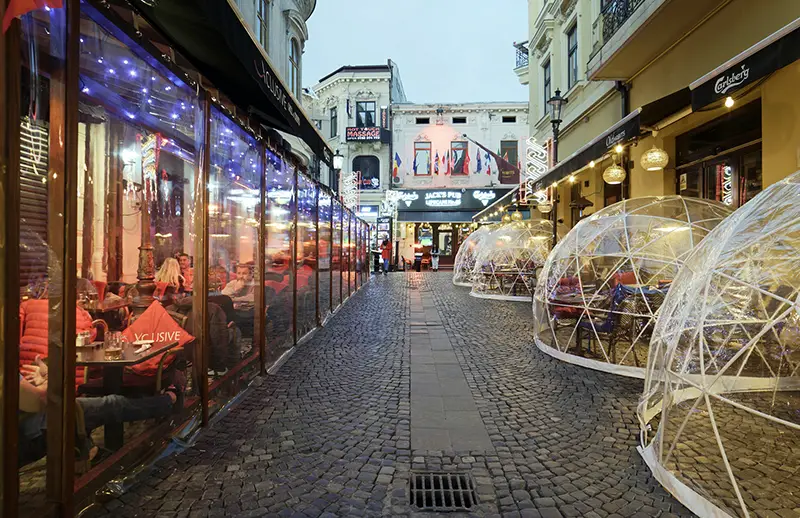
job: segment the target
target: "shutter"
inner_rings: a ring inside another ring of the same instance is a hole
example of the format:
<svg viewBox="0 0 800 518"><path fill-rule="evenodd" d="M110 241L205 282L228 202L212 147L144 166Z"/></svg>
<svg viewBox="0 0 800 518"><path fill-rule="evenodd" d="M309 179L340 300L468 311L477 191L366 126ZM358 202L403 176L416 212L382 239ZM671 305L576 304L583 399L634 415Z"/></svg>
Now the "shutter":
<svg viewBox="0 0 800 518"><path fill-rule="evenodd" d="M36 285L47 278L47 259L48 255L47 240L48 198L47 193L48 149L48 127L46 122L26 119L21 122L20 141L20 285L24 287L30 284Z"/></svg>

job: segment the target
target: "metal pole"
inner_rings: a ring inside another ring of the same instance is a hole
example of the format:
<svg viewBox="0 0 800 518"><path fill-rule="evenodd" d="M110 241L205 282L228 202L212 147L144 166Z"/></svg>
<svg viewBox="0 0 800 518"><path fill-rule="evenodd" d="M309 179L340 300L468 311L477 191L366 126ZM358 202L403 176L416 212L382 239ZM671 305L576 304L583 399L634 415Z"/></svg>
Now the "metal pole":
<svg viewBox="0 0 800 518"><path fill-rule="evenodd" d="M557 232L558 220L558 189L556 184L551 188L552 194L553 231L552 244L552 248L555 248L558 240ZM553 165L558 164L558 141L560 120L552 120L553 134Z"/></svg>

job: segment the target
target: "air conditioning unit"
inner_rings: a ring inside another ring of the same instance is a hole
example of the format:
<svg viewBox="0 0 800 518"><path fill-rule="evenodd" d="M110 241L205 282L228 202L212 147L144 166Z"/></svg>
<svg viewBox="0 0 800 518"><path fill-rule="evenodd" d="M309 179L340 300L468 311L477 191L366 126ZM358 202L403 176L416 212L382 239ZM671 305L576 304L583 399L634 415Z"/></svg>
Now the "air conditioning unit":
<svg viewBox="0 0 800 518"><path fill-rule="evenodd" d="M402 177L398 175L399 176L394 176L392 179L392 184L396 186L402 186L403 184L403 179Z"/></svg>

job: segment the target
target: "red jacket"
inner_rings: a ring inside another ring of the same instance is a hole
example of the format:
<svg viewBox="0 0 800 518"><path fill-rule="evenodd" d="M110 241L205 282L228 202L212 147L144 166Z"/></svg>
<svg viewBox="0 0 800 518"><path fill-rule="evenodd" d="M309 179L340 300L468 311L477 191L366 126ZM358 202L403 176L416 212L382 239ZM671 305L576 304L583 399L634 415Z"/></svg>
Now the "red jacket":
<svg viewBox="0 0 800 518"><path fill-rule="evenodd" d="M391 253L392 247L391 243L387 245L381 245L381 255L382 259L391 259Z"/></svg>

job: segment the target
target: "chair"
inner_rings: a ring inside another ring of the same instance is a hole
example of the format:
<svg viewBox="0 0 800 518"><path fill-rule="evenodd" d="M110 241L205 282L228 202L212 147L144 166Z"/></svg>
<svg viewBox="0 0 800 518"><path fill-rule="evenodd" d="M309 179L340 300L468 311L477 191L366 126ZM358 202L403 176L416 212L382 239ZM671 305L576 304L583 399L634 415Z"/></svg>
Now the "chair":
<svg viewBox="0 0 800 518"><path fill-rule="evenodd" d="M430 266L431 262L430 258L423 258L421 261L421 268L424 269L430 269Z"/></svg>
<svg viewBox="0 0 800 518"><path fill-rule="evenodd" d="M619 318L619 314L616 309L625 297L625 293L622 288L622 285L618 284L611 291L607 300L608 306L604 311L606 316L600 318L594 317L589 314L580 317L577 329L577 350L579 355L581 355L582 340L581 330L585 330L589 331L589 351L591 351L591 343L596 333L606 335L609 340L609 347L612 351L612 362L616 363L616 350L615 348Z"/></svg>

